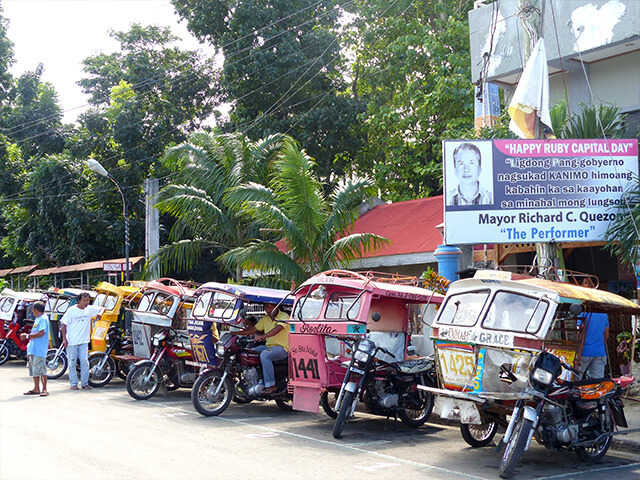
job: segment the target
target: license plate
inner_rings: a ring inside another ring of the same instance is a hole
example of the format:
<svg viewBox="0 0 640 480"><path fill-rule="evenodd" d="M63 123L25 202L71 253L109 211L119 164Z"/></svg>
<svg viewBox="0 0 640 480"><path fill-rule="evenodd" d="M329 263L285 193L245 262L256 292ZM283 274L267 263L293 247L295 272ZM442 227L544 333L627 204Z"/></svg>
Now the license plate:
<svg viewBox="0 0 640 480"><path fill-rule="evenodd" d="M476 373L476 368L475 353L472 345L460 344L443 343L437 345L438 357L441 369L441 374L446 387L457 389L473 389L473 379Z"/></svg>

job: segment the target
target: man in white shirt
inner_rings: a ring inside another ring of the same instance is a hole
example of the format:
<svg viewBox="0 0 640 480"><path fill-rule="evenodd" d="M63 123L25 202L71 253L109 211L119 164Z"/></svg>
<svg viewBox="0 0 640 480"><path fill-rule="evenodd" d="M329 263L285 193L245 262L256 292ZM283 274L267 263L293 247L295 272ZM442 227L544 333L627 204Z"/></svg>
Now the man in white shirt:
<svg viewBox="0 0 640 480"><path fill-rule="evenodd" d="M90 389L88 382L89 378L88 345L90 341L91 331L91 319L104 311L103 307L89 305L90 301L90 297L88 293L81 293L75 306L70 306L60 321L61 325L62 345L66 348L69 364L69 379L72 390L79 390L76 366L76 362L80 359L81 373L81 385L82 389Z"/></svg>

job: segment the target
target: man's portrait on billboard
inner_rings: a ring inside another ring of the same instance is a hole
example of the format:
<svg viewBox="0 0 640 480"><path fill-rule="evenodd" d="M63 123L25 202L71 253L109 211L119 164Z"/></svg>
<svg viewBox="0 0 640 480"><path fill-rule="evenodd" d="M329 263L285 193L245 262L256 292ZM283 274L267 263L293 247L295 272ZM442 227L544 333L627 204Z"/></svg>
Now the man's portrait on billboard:
<svg viewBox="0 0 640 480"><path fill-rule="evenodd" d="M466 142L458 145L451 156L453 164L453 171L448 171L446 180L447 188L447 205L456 206L493 204L493 195L490 181L485 180L491 178L491 158L485 158L484 164L480 148L474 143ZM483 175L483 165L489 168L489 175Z"/></svg>

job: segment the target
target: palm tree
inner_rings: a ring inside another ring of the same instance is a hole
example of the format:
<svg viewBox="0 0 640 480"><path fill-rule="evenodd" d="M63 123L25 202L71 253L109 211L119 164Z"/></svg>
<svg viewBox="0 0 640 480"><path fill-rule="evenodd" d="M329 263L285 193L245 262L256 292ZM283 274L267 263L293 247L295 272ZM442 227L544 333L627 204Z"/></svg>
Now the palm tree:
<svg viewBox="0 0 640 480"><path fill-rule="evenodd" d="M293 282L297 285L313 275L322 271L347 265L350 260L358 258L364 253L389 243L387 239L370 233L348 234L348 225L355 220L358 205L375 191L373 185L369 179L357 178L346 181L325 197L322 184L313 172L314 162L292 139L287 138L273 167L273 175L267 186L251 182L231 188L225 197L230 208L241 208L263 227L262 231L267 233L267 239L256 239L245 246L232 249L221 256L221 260L229 266L238 265L245 269L251 269L259 273L258 283L283 286Z"/></svg>
<svg viewBox="0 0 640 480"><path fill-rule="evenodd" d="M623 194L623 203L614 207L619 212L615 219L609 226L605 235L607 240L606 247L610 252L618 256L624 263L633 268L639 258L640 240L640 177L634 176L629 188Z"/></svg>
<svg viewBox="0 0 640 480"><path fill-rule="evenodd" d="M160 192L157 207L162 213L170 214L177 219L169 234L170 243L161 247L148 262L146 271L151 271L155 265L165 268L184 270L193 268L201 257L203 250L228 249L243 246L249 239L258 236L257 227L237 208L226 206L223 201L224 194L228 189L246 182L264 182L269 176L270 166L283 145L284 135L273 135L253 143L241 134L218 134L194 133L187 142L167 150L162 160L168 166L177 172L175 182L164 187ZM236 281L241 281L243 274L240 268L230 270Z"/></svg>

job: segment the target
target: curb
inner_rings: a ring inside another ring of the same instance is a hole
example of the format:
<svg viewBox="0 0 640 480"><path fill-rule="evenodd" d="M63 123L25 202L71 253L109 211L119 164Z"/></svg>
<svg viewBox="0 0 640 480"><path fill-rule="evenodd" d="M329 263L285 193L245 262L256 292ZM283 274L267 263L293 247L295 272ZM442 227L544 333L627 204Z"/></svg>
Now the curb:
<svg viewBox="0 0 640 480"><path fill-rule="evenodd" d="M611 446L611 450L621 451L631 453L636 453L640 454L640 442L634 440L628 439L624 439L624 436L621 435L622 438L613 438Z"/></svg>

